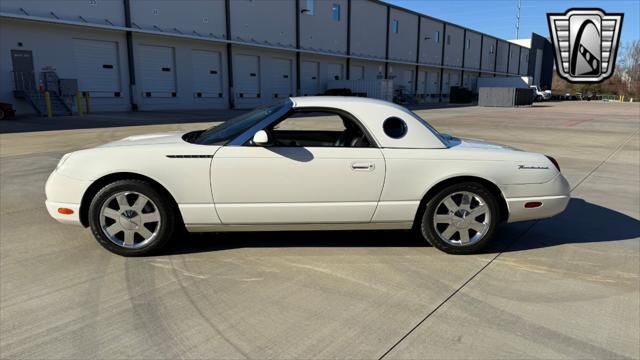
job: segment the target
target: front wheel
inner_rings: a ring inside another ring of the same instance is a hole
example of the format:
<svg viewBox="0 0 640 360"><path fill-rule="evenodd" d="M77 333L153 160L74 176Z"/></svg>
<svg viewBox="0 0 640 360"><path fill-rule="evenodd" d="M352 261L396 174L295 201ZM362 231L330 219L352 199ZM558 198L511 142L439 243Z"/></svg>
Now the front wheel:
<svg viewBox="0 0 640 360"><path fill-rule="evenodd" d="M102 246L114 253L125 256L134 256L147 255L156 251L163 247L172 236L175 226L175 212L171 203L148 183L143 181L131 179L115 181L102 188L94 197L89 208L89 222L93 235Z"/></svg>
<svg viewBox="0 0 640 360"><path fill-rule="evenodd" d="M482 185L475 183L460 183L448 187L442 190L428 201L421 218L420 231L423 237L436 248L451 254L467 254L476 252L484 246L493 237L499 217L498 206L495 196Z"/></svg>

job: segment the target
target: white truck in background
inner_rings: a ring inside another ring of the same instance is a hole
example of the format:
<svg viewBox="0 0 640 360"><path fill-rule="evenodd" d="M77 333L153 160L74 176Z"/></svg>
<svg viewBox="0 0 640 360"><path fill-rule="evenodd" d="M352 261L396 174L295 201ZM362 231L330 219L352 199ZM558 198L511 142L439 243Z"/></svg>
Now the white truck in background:
<svg viewBox="0 0 640 360"><path fill-rule="evenodd" d="M532 85L533 79L527 76L510 76L508 77L482 77L478 79L478 87L480 88L484 87L497 88L519 88L523 89L530 88L534 91L535 101L543 101L551 99L551 90L541 90L538 85Z"/></svg>
<svg viewBox="0 0 640 360"><path fill-rule="evenodd" d="M550 100L552 95L550 90L542 90L536 85L530 85L530 88L534 90L535 94L535 101L543 101Z"/></svg>

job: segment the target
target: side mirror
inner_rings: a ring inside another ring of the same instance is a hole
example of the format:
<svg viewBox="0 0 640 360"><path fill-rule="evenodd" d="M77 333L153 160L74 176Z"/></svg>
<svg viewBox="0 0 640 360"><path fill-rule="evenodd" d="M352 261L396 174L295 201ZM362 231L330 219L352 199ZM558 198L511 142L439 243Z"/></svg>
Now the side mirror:
<svg viewBox="0 0 640 360"><path fill-rule="evenodd" d="M266 146L270 145L270 141L268 133L264 130L260 130L254 134L252 141L253 144L259 146Z"/></svg>

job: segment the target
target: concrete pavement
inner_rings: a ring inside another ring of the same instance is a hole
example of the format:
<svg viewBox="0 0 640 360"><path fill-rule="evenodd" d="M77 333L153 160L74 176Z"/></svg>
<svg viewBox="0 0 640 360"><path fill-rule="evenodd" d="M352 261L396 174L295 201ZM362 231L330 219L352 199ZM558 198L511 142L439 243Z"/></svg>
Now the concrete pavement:
<svg viewBox="0 0 640 360"><path fill-rule="evenodd" d="M502 226L495 244L482 255L450 256L427 246L407 232L234 233L193 235L178 239L164 255L144 258L121 258L101 249L87 230L57 224L45 214L43 183L63 153L134 134L171 129L199 129L206 124L190 123L109 127L108 121L94 129L36 131L32 128L0 135L0 358L263 358L286 359L313 358L594 358L640 358L640 107L636 104L568 102L513 109L469 107L417 111L441 131L467 137L481 138L555 156L573 187L573 198L566 212L552 219Z"/></svg>

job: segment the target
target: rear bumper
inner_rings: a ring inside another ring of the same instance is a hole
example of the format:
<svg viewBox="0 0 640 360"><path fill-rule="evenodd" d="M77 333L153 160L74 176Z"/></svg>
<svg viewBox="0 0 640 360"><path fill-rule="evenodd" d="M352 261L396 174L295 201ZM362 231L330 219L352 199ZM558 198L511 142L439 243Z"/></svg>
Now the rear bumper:
<svg viewBox="0 0 640 360"><path fill-rule="evenodd" d="M559 173L555 178L546 183L515 186L508 187L505 198L509 212L508 222L513 222L540 219L551 217L564 211L570 200L570 187L568 181ZM533 208L526 208L525 204L530 202L538 202L543 205Z"/></svg>
<svg viewBox="0 0 640 360"><path fill-rule="evenodd" d="M570 196L566 195L562 195L558 196L548 196L540 197L520 198L506 199L509 212L508 222L513 222L547 218L558 214L564 211L570 200ZM525 204L530 202L539 202L543 204L535 208L526 208Z"/></svg>

